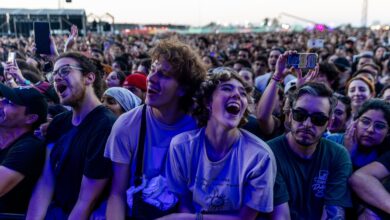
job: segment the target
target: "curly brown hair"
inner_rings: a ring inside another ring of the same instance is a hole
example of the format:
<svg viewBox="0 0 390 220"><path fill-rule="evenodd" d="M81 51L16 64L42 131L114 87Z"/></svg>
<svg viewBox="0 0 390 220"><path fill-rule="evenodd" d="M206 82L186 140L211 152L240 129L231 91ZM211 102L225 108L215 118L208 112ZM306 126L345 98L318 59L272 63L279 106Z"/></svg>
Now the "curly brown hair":
<svg viewBox="0 0 390 220"><path fill-rule="evenodd" d="M201 127L206 125L210 117L210 111L207 107L208 103L212 102L212 97L213 93L220 83L228 81L232 79L236 79L242 84L245 89L246 93L246 98L250 101L250 94L252 89L242 78L237 72L237 71L229 67L218 67L210 70L207 78L201 85L195 96L196 106L193 113L194 116L197 120L199 126ZM239 128L244 125L248 122L248 120L249 111L247 107L239 124Z"/></svg>
<svg viewBox="0 0 390 220"><path fill-rule="evenodd" d="M206 78L206 69L201 59L197 53L188 45L181 42L175 38L170 38L162 40L154 47L149 51L149 53L153 61L162 58L166 60L172 67L172 70L169 74L177 80L180 86L184 89L185 95L179 98L179 103L180 108L186 112L189 112L192 108L194 103L193 101L193 97L200 85Z"/></svg>

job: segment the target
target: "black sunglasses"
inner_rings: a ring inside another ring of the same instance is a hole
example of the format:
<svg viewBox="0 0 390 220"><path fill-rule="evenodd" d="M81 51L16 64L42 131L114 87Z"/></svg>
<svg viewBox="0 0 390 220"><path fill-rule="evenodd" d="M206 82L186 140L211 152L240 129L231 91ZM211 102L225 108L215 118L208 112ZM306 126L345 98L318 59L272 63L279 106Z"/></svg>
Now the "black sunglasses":
<svg viewBox="0 0 390 220"><path fill-rule="evenodd" d="M322 126L326 124L326 122L330 119L322 113L315 113L309 114L306 110L300 109L292 109L292 115L294 120L298 122L302 122L306 120L309 116L310 117L311 123L315 125L316 126Z"/></svg>

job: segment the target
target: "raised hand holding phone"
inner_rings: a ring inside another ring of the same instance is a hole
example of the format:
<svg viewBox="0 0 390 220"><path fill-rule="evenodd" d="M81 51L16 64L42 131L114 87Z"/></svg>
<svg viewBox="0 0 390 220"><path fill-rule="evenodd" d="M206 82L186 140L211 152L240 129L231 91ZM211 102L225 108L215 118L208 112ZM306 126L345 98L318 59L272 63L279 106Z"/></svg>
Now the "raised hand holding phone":
<svg viewBox="0 0 390 220"><path fill-rule="evenodd" d="M316 66L318 58L317 54L313 53L294 53L290 55L289 54L287 61L287 67L293 67L296 69L312 69Z"/></svg>
<svg viewBox="0 0 390 220"><path fill-rule="evenodd" d="M51 47L50 30L49 23L47 22L34 22L34 33L36 49L36 53L38 54L42 54L51 55L51 50L50 45Z"/></svg>

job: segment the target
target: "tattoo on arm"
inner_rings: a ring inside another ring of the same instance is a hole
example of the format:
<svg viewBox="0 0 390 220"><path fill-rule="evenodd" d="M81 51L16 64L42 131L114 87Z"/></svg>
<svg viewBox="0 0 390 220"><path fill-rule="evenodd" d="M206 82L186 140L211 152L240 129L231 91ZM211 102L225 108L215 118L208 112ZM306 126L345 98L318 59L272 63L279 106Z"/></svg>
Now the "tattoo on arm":
<svg viewBox="0 0 390 220"><path fill-rule="evenodd" d="M345 218L345 211L343 207L337 206L325 206L325 219L328 220L344 220Z"/></svg>

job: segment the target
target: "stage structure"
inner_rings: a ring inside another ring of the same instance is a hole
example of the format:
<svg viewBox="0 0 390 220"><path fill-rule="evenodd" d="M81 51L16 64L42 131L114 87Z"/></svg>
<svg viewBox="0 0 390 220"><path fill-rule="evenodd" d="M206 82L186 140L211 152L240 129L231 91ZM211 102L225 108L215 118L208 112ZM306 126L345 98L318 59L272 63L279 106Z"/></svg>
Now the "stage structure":
<svg viewBox="0 0 390 220"><path fill-rule="evenodd" d="M3 35L24 36L27 37L33 33L33 23L36 21L45 21L50 23L50 28L53 34L57 34L68 33L72 24L76 24L79 29L79 34L82 35L86 34L87 18L85 10L81 9L12 9L0 8L0 34Z"/></svg>

